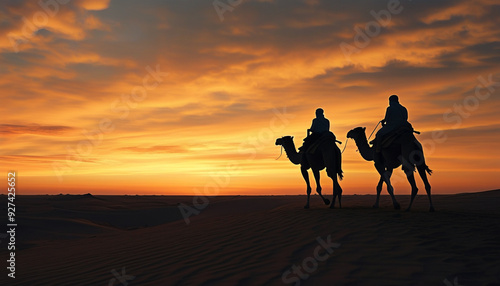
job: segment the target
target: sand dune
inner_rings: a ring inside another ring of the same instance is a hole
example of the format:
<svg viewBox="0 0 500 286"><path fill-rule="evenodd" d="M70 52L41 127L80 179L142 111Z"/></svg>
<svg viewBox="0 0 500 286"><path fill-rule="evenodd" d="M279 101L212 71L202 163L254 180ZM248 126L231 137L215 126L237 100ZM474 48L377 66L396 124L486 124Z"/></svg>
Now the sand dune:
<svg viewBox="0 0 500 286"><path fill-rule="evenodd" d="M140 196L18 196L18 242L16 279L0 278L1 285L120 285L120 278L127 285L294 285L297 280L302 285L446 285L445 278L452 286L456 277L459 285L500 285L500 229L499 220L500 190L491 192L433 196L437 212L429 214L426 196L417 197L413 212L393 211L389 197L382 197L380 209L371 209L375 196L344 196L342 209L329 210L316 196L311 199L311 209L304 211L305 196L233 197L214 197L199 215L190 217L190 225L185 223L177 207L178 203L192 204L192 197ZM409 202L409 196L397 196L404 208ZM330 243L330 252L322 245ZM2 257L8 257L3 246ZM293 265L302 273L293 272Z"/></svg>

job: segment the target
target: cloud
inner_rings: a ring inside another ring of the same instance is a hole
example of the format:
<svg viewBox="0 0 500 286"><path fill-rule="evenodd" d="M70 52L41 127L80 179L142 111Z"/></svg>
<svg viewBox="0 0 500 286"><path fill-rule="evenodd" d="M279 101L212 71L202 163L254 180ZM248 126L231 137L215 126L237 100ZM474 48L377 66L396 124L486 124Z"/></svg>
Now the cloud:
<svg viewBox="0 0 500 286"><path fill-rule="evenodd" d="M67 126L44 126L36 124L26 125L0 124L0 134L6 136L10 135L33 134L50 136L59 135L70 132L74 130L74 128Z"/></svg>
<svg viewBox="0 0 500 286"><path fill-rule="evenodd" d="M117 149L120 151L127 151L141 153L184 153L189 152L187 148L183 146L168 145L156 145L158 146L144 147L140 147L136 146L130 147L124 147Z"/></svg>
<svg viewBox="0 0 500 286"><path fill-rule="evenodd" d="M14 163L18 164L21 163L36 163L34 164L43 163L51 163L55 161L69 161L67 160L75 161L79 161L83 162L92 163L98 161L94 158L83 158L76 160L75 157L70 157L65 154L59 154L57 155L47 155L43 156L31 155L14 155L0 156L0 159L5 162Z"/></svg>
<svg viewBox="0 0 500 286"><path fill-rule="evenodd" d="M89 11L98 10L104 10L108 8L111 0L75 0L75 5Z"/></svg>

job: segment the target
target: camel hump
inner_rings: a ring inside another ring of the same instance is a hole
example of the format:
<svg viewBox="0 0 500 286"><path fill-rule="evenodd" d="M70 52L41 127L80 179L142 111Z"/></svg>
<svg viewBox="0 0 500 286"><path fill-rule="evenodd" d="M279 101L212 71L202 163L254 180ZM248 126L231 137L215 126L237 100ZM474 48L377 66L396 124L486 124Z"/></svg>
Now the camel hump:
<svg viewBox="0 0 500 286"><path fill-rule="evenodd" d="M311 154L315 153L318 147L322 145L324 143L332 144L336 147L338 148L336 145L336 137L333 132L329 131L328 132L324 132L308 149L307 152Z"/></svg>
<svg viewBox="0 0 500 286"><path fill-rule="evenodd" d="M378 148L386 148L390 147L395 140L401 138L401 136L410 136L408 137L412 139L412 142L414 137L413 133L414 129L410 123L408 123L401 126L390 133L384 136L380 143L380 147Z"/></svg>
<svg viewBox="0 0 500 286"><path fill-rule="evenodd" d="M326 132L324 132L326 133L321 136L327 138L325 139L329 139L335 141L336 141L336 137L334 133L330 131Z"/></svg>

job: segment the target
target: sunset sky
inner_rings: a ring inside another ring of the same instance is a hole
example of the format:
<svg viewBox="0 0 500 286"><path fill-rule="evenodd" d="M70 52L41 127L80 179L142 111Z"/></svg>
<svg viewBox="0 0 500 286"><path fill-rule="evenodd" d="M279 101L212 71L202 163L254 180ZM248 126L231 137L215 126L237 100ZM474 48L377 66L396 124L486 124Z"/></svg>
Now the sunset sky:
<svg viewBox="0 0 500 286"><path fill-rule="evenodd" d="M18 171L18 194L92 193L97 194L173 194L192 195L205 190L222 195L305 194L305 186L298 167L289 162L284 154L279 160L280 148L274 144L277 137L293 135L299 146L319 106L331 122L331 129L344 144L348 130L359 126L366 127L368 135L383 117L391 94L397 94L409 113L409 120L422 134L417 137L424 145L427 163L434 172L430 179L434 193L474 192L500 188L500 17L500 4L493 0L404 1L250 0L82 1L53 0L43 7L36 1L7 0L0 3L0 85L2 102L0 109L1 168L6 179L8 170ZM340 182L345 194L374 194L378 176L372 163L363 160L350 140L343 156L344 180ZM410 188L399 168L394 175L396 194L410 194ZM322 180L325 194L332 195L332 182L323 171ZM422 195L423 183L416 178Z"/></svg>

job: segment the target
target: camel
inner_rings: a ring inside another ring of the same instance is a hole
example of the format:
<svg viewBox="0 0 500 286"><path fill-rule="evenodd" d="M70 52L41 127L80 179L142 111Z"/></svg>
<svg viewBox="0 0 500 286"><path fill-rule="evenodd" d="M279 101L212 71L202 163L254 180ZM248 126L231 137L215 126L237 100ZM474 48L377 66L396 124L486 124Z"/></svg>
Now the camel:
<svg viewBox="0 0 500 286"><path fill-rule="evenodd" d="M358 127L348 132L347 138L352 138L356 144L362 157L368 161L375 161L375 167L381 176L377 186L377 196L376 201L373 207L378 209L380 195L384 181L387 186L387 190L391 197L395 209L400 209L400 205L396 200L394 196L394 189L390 182L390 178L394 169L402 165L402 167L412 188L411 199L410 203L406 211L410 210L418 191L414 176L415 166L424 184L430 204L430 211L433 213L434 209L431 198L431 187L426 174L432 175L432 170L426 165L422 146L411 132L404 133L394 140L388 148L381 148L381 156L376 156L374 148L369 146L365 132L366 128Z"/></svg>
<svg viewBox="0 0 500 286"><path fill-rule="evenodd" d="M316 182L316 191L322 199L326 206L331 203L328 199L324 198L321 192L322 188L320 184L320 170L322 170L326 167L327 174L333 181L333 199L329 208L334 208L336 197L338 197L339 205L341 209L341 204L342 190L337 179L337 175L341 180L343 177L343 173L341 169L341 154L340 150L336 144L334 139L331 141L324 141L320 142L313 154L303 151L297 152L292 136L286 136L277 139L275 144L283 147L289 159L295 165L301 165L301 172L307 186L307 202L304 208L308 209L310 200L311 188L309 178L308 169L311 168ZM302 160L304 152L307 160L305 164Z"/></svg>

